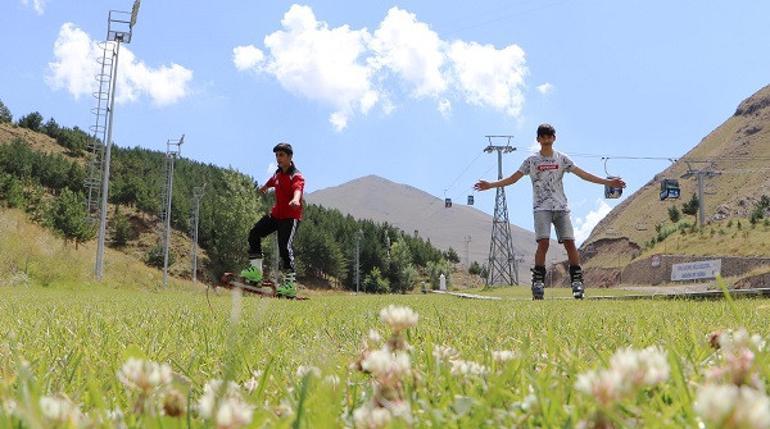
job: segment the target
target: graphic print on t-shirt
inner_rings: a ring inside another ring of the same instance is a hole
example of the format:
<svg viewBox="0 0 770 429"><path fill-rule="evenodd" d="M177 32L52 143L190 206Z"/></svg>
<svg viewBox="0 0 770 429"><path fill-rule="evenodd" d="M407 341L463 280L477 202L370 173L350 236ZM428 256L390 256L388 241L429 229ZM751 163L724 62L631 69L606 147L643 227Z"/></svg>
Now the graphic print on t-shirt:
<svg viewBox="0 0 770 429"><path fill-rule="evenodd" d="M558 210L569 211L567 199L563 189L562 179L565 172L570 170L574 165L571 159L558 151L554 151L552 156L546 157L538 152L525 159L518 171L531 177L533 189L533 211L552 210Z"/></svg>

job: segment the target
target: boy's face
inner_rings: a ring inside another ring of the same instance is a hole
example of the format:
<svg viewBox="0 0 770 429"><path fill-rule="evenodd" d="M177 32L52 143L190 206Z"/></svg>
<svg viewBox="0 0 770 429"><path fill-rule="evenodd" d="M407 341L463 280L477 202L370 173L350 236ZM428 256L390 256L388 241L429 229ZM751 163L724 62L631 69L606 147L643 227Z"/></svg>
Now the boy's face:
<svg viewBox="0 0 770 429"><path fill-rule="evenodd" d="M556 138L555 134L541 134L543 135L538 135L537 140L541 145L542 146L551 146L555 142Z"/></svg>
<svg viewBox="0 0 770 429"><path fill-rule="evenodd" d="M282 151L275 152L276 161L278 165L282 170L286 170L291 166L292 156Z"/></svg>

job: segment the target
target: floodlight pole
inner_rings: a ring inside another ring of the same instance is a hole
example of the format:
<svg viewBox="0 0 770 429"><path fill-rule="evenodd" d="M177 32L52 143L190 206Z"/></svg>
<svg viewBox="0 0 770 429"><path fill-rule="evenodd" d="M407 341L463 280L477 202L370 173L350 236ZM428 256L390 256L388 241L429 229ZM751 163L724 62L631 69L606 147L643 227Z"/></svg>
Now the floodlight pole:
<svg viewBox="0 0 770 429"><path fill-rule="evenodd" d="M164 249L163 285L163 287L168 287L168 268L169 252L171 233L171 228L170 224L172 203L174 167L174 160L180 153L181 146L184 142L184 133L179 140L167 140L167 161L168 165L167 186L167 194L165 224ZM171 148L176 145L176 149Z"/></svg>
<svg viewBox="0 0 770 429"><path fill-rule="evenodd" d="M193 205L194 203L193 212L192 239L192 250L191 254L192 272L192 281L194 285L197 281L197 254L199 226L200 206L201 200L205 192L205 182L202 186L194 188L193 193Z"/></svg>
<svg viewBox="0 0 770 429"><path fill-rule="evenodd" d="M120 42L116 42L115 55L114 70L112 77L108 124L107 131L107 140L105 143L105 153L103 163L103 169L101 191L100 214L100 218L98 234L96 262L95 271L97 280L101 281L104 273L104 253L106 230L106 220L108 200L109 183L111 156L113 122L114 102L115 96Z"/></svg>
<svg viewBox="0 0 770 429"><path fill-rule="evenodd" d="M114 60L111 67L111 77L108 114L108 123L106 133L106 138L103 142L105 154L102 163L102 172L101 195L97 244L97 252L95 264L95 276L98 282L102 280L104 273L104 250L105 244L108 203L108 197L111 155L114 109L120 43L130 43L139 8L140 0L135 0L129 21L118 17L129 14L127 12L115 11L111 10L108 15L108 26L107 43L115 42L115 49L113 54ZM97 133L99 120L97 115L97 125L95 129ZM113 23L119 28L113 30ZM124 25L128 25L127 32ZM116 17L112 18L114 13ZM88 205L90 210L90 201Z"/></svg>

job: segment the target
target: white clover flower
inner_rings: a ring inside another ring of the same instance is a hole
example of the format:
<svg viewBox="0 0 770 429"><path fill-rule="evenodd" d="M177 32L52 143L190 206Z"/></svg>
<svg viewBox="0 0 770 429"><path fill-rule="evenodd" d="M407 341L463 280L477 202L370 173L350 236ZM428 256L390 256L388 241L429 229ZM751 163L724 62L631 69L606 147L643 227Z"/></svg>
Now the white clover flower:
<svg viewBox="0 0 770 429"><path fill-rule="evenodd" d="M434 347L432 353L433 357L437 360L442 361L446 361L455 359L459 356L459 352L452 347L439 345Z"/></svg>
<svg viewBox="0 0 770 429"><path fill-rule="evenodd" d="M250 424L253 413L253 407L244 401L240 393L238 384L230 381L223 388L221 380L210 380L204 387L204 391L202 396L198 402L198 410L201 417L208 420L213 420L218 429L233 429Z"/></svg>
<svg viewBox="0 0 770 429"><path fill-rule="evenodd" d="M80 411L78 406L73 403L64 395L57 395L53 396L44 396L40 398L39 403L43 416L48 420L53 422L76 426L80 424L84 416Z"/></svg>
<svg viewBox="0 0 770 429"><path fill-rule="evenodd" d="M144 392L148 392L155 389L168 387L172 380L172 372L169 364L159 364L155 362L133 358L129 358L118 372L117 377L124 385L132 389L136 389Z"/></svg>
<svg viewBox="0 0 770 429"><path fill-rule="evenodd" d="M504 350L500 351L493 351L492 354L493 359L495 362L502 363L515 359L517 355L514 351L508 350Z"/></svg>
<svg viewBox="0 0 770 429"><path fill-rule="evenodd" d="M296 375L298 378L302 378L307 375L315 377L321 377L321 370L314 366L309 366L301 365L297 368Z"/></svg>
<svg viewBox="0 0 770 429"><path fill-rule="evenodd" d="M579 375L575 384L576 390L592 396L600 403L606 405L613 403L621 399L628 390L628 386L619 372L611 370L603 370L599 371L588 371Z"/></svg>
<svg viewBox="0 0 770 429"><path fill-rule="evenodd" d="M382 310L381 309L380 316L381 320L386 324L396 333L400 332L405 329L413 327L418 323L418 314L408 307L399 307L394 305L390 305Z"/></svg>
<svg viewBox="0 0 770 429"><path fill-rule="evenodd" d="M532 390L530 385L530 393L521 401L520 406L521 410L526 412L534 408L538 402L536 396Z"/></svg>
<svg viewBox="0 0 770 429"><path fill-rule="evenodd" d="M283 417L288 416L293 414L293 409L290 403L285 399L283 399L275 410L275 414L280 417ZM267 401L266 402L265 406L267 407L268 406Z"/></svg>
<svg viewBox="0 0 770 429"><path fill-rule="evenodd" d="M400 418L408 422L412 422L412 417L411 408L406 401L398 401L396 402L391 402L386 404L386 408L390 411L391 415L396 418Z"/></svg>
<svg viewBox="0 0 770 429"><path fill-rule="evenodd" d="M247 393L252 393L258 387L260 379L263 373L261 370L253 370L251 374L251 378L250 378L243 383L243 386Z"/></svg>
<svg viewBox="0 0 770 429"><path fill-rule="evenodd" d="M474 376L484 376L489 372L489 368L476 362L457 359L450 361L451 368L449 372L453 375Z"/></svg>
<svg viewBox="0 0 770 429"><path fill-rule="evenodd" d="M730 330L723 332L718 335L718 340L719 348L726 353L731 353L737 349L743 349L747 348L758 351L763 351L767 345L765 341L759 334L749 335L748 332L743 328L735 330Z"/></svg>
<svg viewBox="0 0 770 429"><path fill-rule="evenodd" d="M2 405L3 412L7 415L10 416L14 414L17 408L17 404L15 400L11 399L10 399L3 400Z"/></svg>
<svg viewBox="0 0 770 429"><path fill-rule="evenodd" d="M378 429L384 427L391 421L392 417L390 412L387 408L374 407L370 402L353 411L353 417L356 428L373 429Z"/></svg>
<svg viewBox="0 0 770 429"><path fill-rule="evenodd" d="M630 348L619 350L610 358L610 368L618 372L625 382L631 383L633 387L653 386L665 381L669 378L670 368L664 352L656 347L649 347L642 350L635 350Z"/></svg>
<svg viewBox="0 0 770 429"><path fill-rule="evenodd" d="M391 352L386 349L381 349L372 352L362 361L361 366L363 370L372 374L376 377L394 376L399 377L408 374L411 368L411 364L408 354L401 352Z"/></svg>
<svg viewBox="0 0 770 429"><path fill-rule="evenodd" d="M382 341L382 337L378 331L374 329L370 329L367 337L370 342L375 343L379 343Z"/></svg>
<svg viewBox="0 0 770 429"><path fill-rule="evenodd" d="M215 424L218 429L233 429L248 425L251 421L253 413L253 407L238 398L231 397L223 398L220 402L219 407L216 413Z"/></svg>
<svg viewBox="0 0 770 429"><path fill-rule="evenodd" d="M127 429L127 424L125 423L125 419L124 414L120 408L116 406L113 410L108 410L106 414L108 420L112 427L118 429Z"/></svg>
<svg viewBox="0 0 770 429"><path fill-rule="evenodd" d="M697 394L694 407L696 412L708 426L727 428L744 428L749 429L770 428L770 400L764 393L747 386L723 385L708 384L699 388Z"/></svg>

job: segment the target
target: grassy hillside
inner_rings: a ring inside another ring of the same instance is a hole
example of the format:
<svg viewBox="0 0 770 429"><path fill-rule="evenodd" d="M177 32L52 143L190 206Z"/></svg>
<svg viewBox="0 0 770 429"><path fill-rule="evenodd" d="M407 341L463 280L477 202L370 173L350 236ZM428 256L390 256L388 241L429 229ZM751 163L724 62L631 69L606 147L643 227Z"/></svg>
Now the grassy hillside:
<svg viewBox="0 0 770 429"><path fill-rule="evenodd" d="M601 239L623 236L640 245L656 234L655 226L668 220L667 209L674 204L679 207L696 192L696 179L680 179L687 171L688 167L684 160L714 160L713 169L723 173L706 181L706 217L711 218L720 210L730 216L746 217L753 203L763 194L770 195L770 172L768 168L770 155L770 86L764 88L742 103L734 115L708 135L696 146L671 166L655 176L652 180L614 209L594 230L585 242L584 246ZM677 201L659 201L659 181L664 178L676 178L680 181L682 198ZM693 168L704 168L710 164L694 163Z"/></svg>
<svg viewBox="0 0 770 429"><path fill-rule="evenodd" d="M675 254L701 256L720 255L755 257L770 257L770 219L766 219L752 226L748 218L735 218L711 223L704 228L693 229L688 227L680 228L675 225L668 224L663 229L665 238L651 247L644 247L640 257L646 257L655 254ZM670 235L665 236L669 231Z"/></svg>
<svg viewBox="0 0 770 429"><path fill-rule="evenodd" d="M49 230L30 222L24 212L16 209L0 208L0 284L13 286L32 285L70 287L94 284L93 270L96 251L94 242L82 244L77 248L72 244L66 244ZM107 248L105 252L105 275L103 283L109 287L132 288L158 288L162 286L162 271L147 266L138 259L122 252ZM189 289L193 287L191 282L178 279L170 279L169 286L175 289Z"/></svg>

